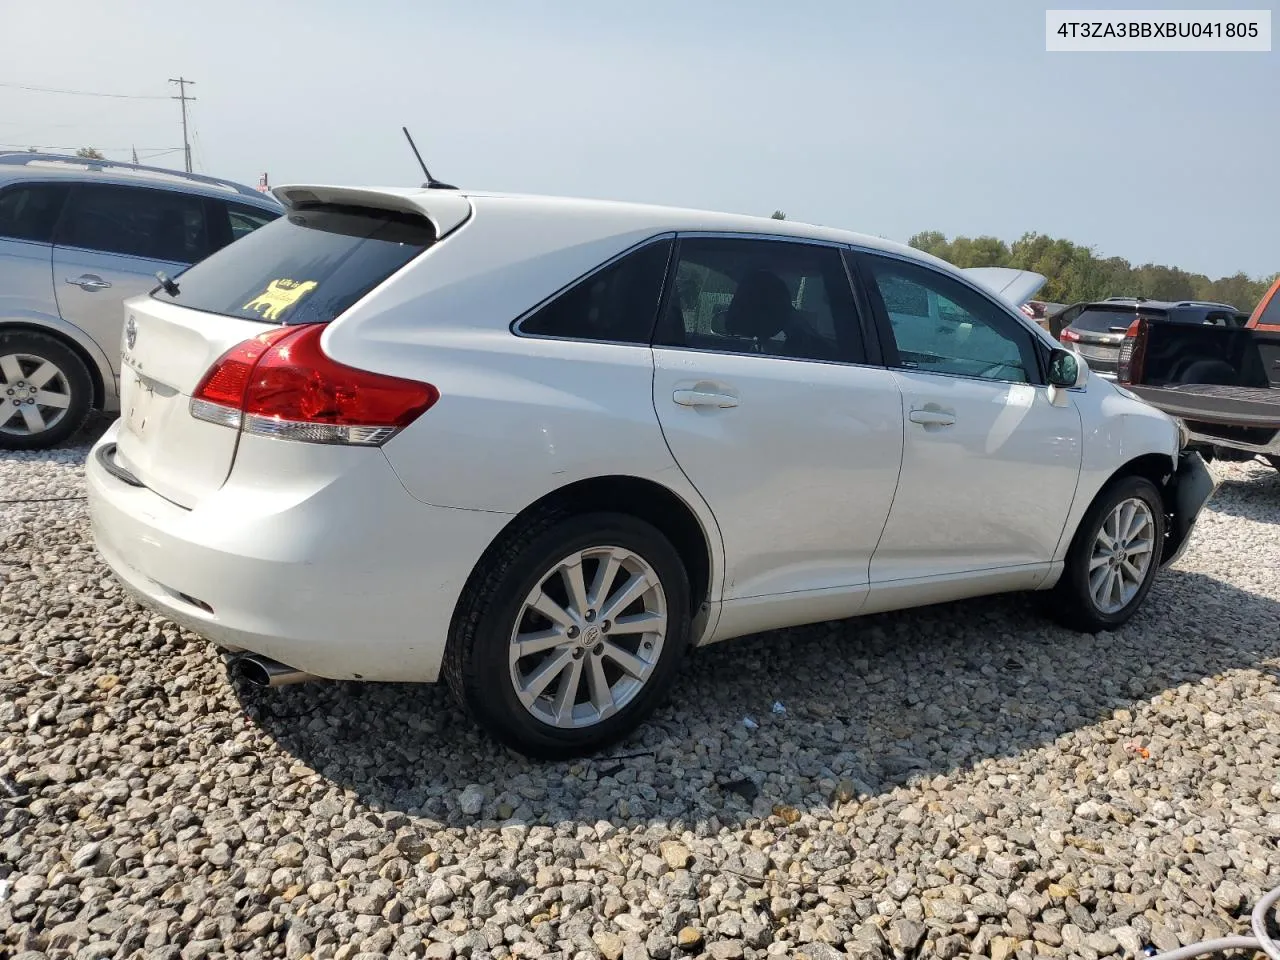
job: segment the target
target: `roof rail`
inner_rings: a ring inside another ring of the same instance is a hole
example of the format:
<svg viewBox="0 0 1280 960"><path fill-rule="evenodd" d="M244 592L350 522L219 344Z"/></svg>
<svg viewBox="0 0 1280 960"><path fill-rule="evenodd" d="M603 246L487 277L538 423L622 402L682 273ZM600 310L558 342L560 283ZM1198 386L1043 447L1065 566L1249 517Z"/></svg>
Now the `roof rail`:
<svg viewBox="0 0 1280 960"><path fill-rule="evenodd" d="M1106 298L1104 302L1145 302L1148 298L1140 296L1136 297L1132 296L1112 296Z"/></svg>
<svg viewBox="0 0 1280 960"><path fill-rule="evenodd" d="M61 154L26 151L0 151L0 165L25 165L35 161L44 164L62 163L107 173L113 170L162 175L229 190L243 196L264 197L261 192L236 182L199 174L146 165Z"/></svg>

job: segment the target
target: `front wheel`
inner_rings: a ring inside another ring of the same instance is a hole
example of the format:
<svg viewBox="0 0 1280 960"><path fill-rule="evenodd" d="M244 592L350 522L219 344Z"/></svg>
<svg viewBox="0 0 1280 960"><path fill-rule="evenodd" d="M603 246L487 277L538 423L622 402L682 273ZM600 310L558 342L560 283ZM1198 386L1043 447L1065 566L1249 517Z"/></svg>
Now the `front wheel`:
<svg viewBox="0 0 1280 960"><path fill-rule="evenodd" d="M617 741L638 727L668 693L690 638L690 592L686 571L676 550L657 529L633 517L611 512L574 516L547 514L523 524L483 558L456 611L445 656L444 673L453 693L467 711L500 742L538 759L560 759L592 752Z"/></svg>
<svg viewBox="0 0 1280 960"><path fill-rule="evenodd" d="M1141 477L1124 477L1107 486L1085 514L1066 557L1064 571L1050 598L1054 615L1067 626L1089 633L1118 628L1130 619L1141 605L1158 570L1165 533L1164 507L1160 492L1151 481Z"/></svg>

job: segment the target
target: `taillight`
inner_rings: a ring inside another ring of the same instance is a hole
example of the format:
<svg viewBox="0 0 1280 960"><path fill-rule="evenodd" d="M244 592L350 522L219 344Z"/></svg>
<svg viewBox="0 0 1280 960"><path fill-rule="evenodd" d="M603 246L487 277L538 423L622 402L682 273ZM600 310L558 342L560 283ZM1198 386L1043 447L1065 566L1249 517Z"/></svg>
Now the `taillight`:
<svg viewBox="0 0 1280 960"><path fill-rule="evenodd" d="M277 329L244 342L227 351L204 376L191 397L190 412L197 419L243 430L247 433L314 443L379 445L426 411L439 399L439 391L431 384L383 375L345 366L328 357L319 347L325 324L311 324Z"/></svg>
<svg viewBox="0 0 1280 960"><path fill-rule="evenodd" d="M1146 321L1139 316L1129 325L1119 351L1117 378L1120 383L1131 384L1140 382L1143 376L1146 342Z"/></svg>
<svg viewBox="0 0 1280 960"><path fill-rule="evenodd" d="M1081 338L1077 333L1069 328L1065 328L1060 333L1059 338L1060 342L1078 342Z"/></svg>

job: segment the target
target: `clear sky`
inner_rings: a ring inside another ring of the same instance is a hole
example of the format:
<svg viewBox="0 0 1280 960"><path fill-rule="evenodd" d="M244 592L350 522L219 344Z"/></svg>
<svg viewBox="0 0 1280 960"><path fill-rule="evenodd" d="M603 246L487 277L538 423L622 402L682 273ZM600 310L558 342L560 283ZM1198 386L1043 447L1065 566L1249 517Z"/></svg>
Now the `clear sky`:
<svg viewBox="0 0 1280 960"><path fill-rule="evenodd" d="M193 79L197 169L250 183L327 182L414 185L422 179L399 129L408 124L436 177L464 187L638 200L789 217L904 240L921 229L1014 239L1030 229L1094 246L1099 253L1219 275L1280 272L1280 54L1052 54L1044 52L1044 5L1022 0L787 0L654 0L625 4L617 0L245 0L137 2L0 0L5 47L0 82L167 97L178 74ZM0 144L162 148L181 144L177 102L52 95L0 86ZM1198 0L1194 8L1263 6ZM156 161L181 166L180 152Z"/></svg>

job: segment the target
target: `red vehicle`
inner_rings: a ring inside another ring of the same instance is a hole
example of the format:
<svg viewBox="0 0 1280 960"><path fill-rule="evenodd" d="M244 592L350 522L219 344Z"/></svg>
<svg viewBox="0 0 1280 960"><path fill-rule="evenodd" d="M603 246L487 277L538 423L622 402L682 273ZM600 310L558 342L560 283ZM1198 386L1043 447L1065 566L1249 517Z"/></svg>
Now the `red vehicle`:
<svg viewBox="0 0 1280 960"><path fill-rule="evenodd" d="M1260 301L1247 322L1246 326L1252 329L1275 332L1280 330L1280 281L1280 274L1276 279Z"/></svg>

